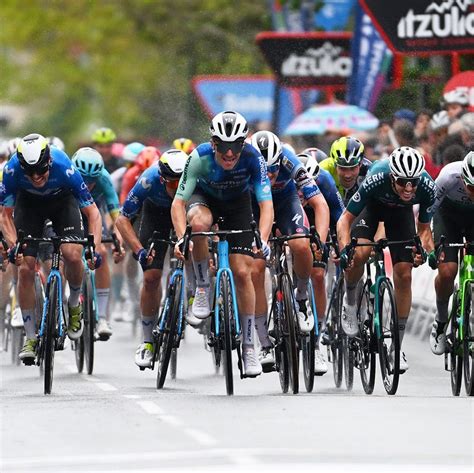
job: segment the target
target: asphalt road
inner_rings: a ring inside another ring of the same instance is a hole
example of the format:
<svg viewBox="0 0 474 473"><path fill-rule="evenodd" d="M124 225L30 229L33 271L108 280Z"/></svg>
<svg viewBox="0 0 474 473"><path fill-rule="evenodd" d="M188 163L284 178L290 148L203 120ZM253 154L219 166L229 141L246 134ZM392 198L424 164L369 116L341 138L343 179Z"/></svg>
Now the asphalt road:
<svg viewBox="0 0 474 473"><path fill-rule="evenodd" d="M1 471L159 471L173 470L254 471L290 471L296 468L301 471L344 471L473 471L474 453L473 398L452 398L448 373L444 371L442 358L432 355L427 344L407 335L404 346L411 368L402 376L397 396L387 396L378 376L374 393L369 397L363 393L357 371L352 393L334 387L331 369L325 376L316 379L314 393L281 394L277 373L265 374L256 379L239 380L235 366L235 396L225 396L224 376L215 374L210 354L203 349L203 339L192 328L180 349L177 381L168 381L162 391L156 391L155 372L139 372L133 361L137 340L132 337L130 324L114 323L115 332L110 342L96 342L96 364L93 376L77 373L73 353L70 349L57 353L52 396L44 396L42 380L36 367L11 366L9 354L0 353L0 433Z"/></svg>

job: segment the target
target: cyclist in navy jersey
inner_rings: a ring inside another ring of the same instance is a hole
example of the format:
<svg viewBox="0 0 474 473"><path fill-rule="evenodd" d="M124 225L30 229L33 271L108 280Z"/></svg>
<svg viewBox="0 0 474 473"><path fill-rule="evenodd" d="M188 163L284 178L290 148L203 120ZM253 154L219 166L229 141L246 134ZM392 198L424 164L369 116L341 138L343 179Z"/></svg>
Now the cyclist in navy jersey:
<svg viewBox="0 0 474 473"><path fill-rule="evenodd" d="M17 237L17 229L23 230L26 236L41 237L45 220L51 220L55 233L61 237L84 238L81 211L87 218L97 246L101 243L101 217L96 205L82 178L66 154L57 148L48 146L46 138L38 134L30 134L23 138L16 152L5 167L1 194L1 201L4 208L1 221L5 239L10 246L9 259L19 265L19 301L22 312L27 339L19 357L27 363L35 357L36 340L34 314L35 295L34 286L35 263L39 245L30 243L25 246L23 253L15 258L14 247ZM82 261L82 246L72 243L63 245L61 249L65 264L65 275L69 283L70 293L68 304L69 308L68 335L73 340L78 339L83 332L82 307L79 299L84 268ZM99 267L101 259L99 253L94 254L95 267Z"/></svg>
<svg viewBox="0 0 474 473"><path fill-rule="evenodd" d="M268 254L269 248L267 244L273 221L273 209L270 184L264 160L260 153L253 147L244 141L248 133L247 121L237 112L228 111L217 114L213 119L210 126L211 142L201 144L192 152L184 170L171 210L172 219L177 235L181 239L185 233L186 221L190 222L194 231L208 231L220 216L224 220L219 229L228 230L237 230L248 229L253 218L251 205L250 188L254 190L260 210L259 229L260 229L264 253ZM243 333L243 355L244 371L247 375L254 376L261 374L262 368L255 351L254 340L255 308L255 292L251 276L253 261L253 236L249 233L229 236L230 263L236 283L237 298ZM194 239L193 262L198 283L192 308L193 316L203 319L210 315L209 292L209 257L207 240L203 237ZM175 249L176 257L183 257L178 244Z"/></svg>

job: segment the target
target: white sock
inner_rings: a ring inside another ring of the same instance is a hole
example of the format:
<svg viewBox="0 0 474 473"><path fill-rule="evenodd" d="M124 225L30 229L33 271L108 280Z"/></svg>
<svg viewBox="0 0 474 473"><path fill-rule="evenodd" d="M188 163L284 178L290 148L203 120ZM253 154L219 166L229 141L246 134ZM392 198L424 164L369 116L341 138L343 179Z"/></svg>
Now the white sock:
<svg viewBox="0 0 474 473"><path fill-rule="evenodd" d="M69 285L70 293L68 302L70 307L77 307L79 304L79 299L81 291L81 286L77 287L73 287L70 283Z"/></svg>
<svg viewBox="0 0 474 473"><path fill-rule="evenodd" d="M153 337L152 333L153 329L154 316L146 316L142 315L141 320L142 320L143 338L143 343L152 343L153 341Z"/></svg>
<svg viewBox="0 0 474 473"><path fill-rule="evenodd" d="M36 327L35 320L34 309L25 309L21 311L23 320L24 327L27 339L36 339Z"/></svg>
<svg viewBox="0 0 474 473"><path fill-rule="evenodd" d="M243 346L249 346L254 347L254 343L255 317L254 315L241 315L240 317L242 326Z"/></svg>
<svg viewBox="0 0 474 473"><path fill-rule="evenodd" d="M355 305L356 303L356 292L357 284L353 285L349 285L347 281L345 283L346 292L347 296L347 300L350 305Z"/></svg>
<svg viewBox="0 0 474 473"><path fill-rule="evenodd" d="M255 316L255 327L261 346L265 348L267 347L271 347L272 343L269 337L268 330L267 318L266 313L262 315Z"/></svg>
<svg viewBox="0 0 474 473"><path fill-rule="evenodd" d="M209 265L207 257L206 259L199 261L193 261L194 270L197 282L197 287L209 287L210 284L209 279Z"/></svg>
<svg viewBox="0 0 474 473"><path fill-rule="evenodd" d="M98 313L99 318L103 318L105 319L107 315L107 309L109 297L110 289L108 288L102 288L96 290L97 297Z"/></svg>
<svg viewBox="0 0 474 473"><path fill-rule="evenodd" d="M296 292L295 296L296 300L304 300L308 299L307 289L308 287L309 277L305 278L303 278L297 277L297 285Z"/></svg>

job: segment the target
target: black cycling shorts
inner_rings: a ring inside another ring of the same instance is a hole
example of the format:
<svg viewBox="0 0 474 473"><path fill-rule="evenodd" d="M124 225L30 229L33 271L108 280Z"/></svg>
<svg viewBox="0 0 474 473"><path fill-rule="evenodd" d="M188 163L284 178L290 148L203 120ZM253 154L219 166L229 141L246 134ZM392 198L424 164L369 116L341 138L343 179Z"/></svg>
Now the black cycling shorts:
<svg viewBox="0 0 474 473"><path fill-rule="evenodd" d="M377 231L380 222L384 222L386 237L389 240L407 240L412 239L416 233L414 216L412 206L398 207L389 207L377 201L370 201L364 209L355 220L351 227L351 237L362 238L373 241L374 236ZM411 248L406 248L407 244L391 245L389 247L393 265L402 262L406 262L413 263L413 253Z"/></svg>
<svg viewBox="0 0 474 473"><path fill-rule="evenodd" d="M469 242L474 241L474 217L472 209L463 209L458 206L453 205L444 199L433 219L434 242L438 243L441 236L444 235L447 243L459 243L463 242L463 236ZM446 248L444 251L444 262L458 262L459 248Z"/></svg>
<svg viewBox="0 0 474 473"><path fill-rule="evenodd" d="M150 239L155 231L158 232L158 238L169 240L171 231L173 228L171 217L170 208L157 206L148 199L144 201L142 209L138 233L140 242L144 248L148 248ZM153 261L146 269L158 269L162 271L166 254L170 246L160 242L155 244L154 248L155 254Z"/></svg>
<svg viewBox="0 0 474 473"><path fill-rule="evenodd" d="M244 192L234 199L229 201L225 201L219 200L207 194L200 189L196 189L187 204L188 210L198 205L202 205L206 207L211 211L213 218L213 224L218 223L219 218L219 230L245 230L250 229L250 225L253 218L250 191ZM234 235L229 235L228 240L230 253L243 254L254 257L252 249L253 245L254 235L250 232Z"/></svg>
<svg viewBox="0 0 474 473"><path fill-rule="evenodd" d="M72 193L68 192L63 192L59 195L48 197L33 195L24 191L19 191L16 198L14 213L14 222L17 230L23 230L26 236L38 237L39 238L43 236L44 225L46 220L51 220L53 229L56 235L73 239L82 239L84 235L83 223L78 203ZM33 243L29 243L24 250L24 255L36 257L38 252L38 244Z"/></svg>

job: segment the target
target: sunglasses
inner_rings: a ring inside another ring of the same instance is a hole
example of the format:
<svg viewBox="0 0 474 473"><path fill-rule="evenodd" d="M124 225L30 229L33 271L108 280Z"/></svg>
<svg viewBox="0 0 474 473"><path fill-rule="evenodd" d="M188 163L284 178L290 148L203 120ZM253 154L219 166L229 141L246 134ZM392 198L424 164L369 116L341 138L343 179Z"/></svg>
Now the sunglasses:
<svg viewBox="0 0 474 473"><path fill-rule="evenodd" d="M224 154L230 149L234 155L241 152L245 142L244 140L239 140L232 142L226 142L221 140L213 139L213 142L216 148L216 151L220 153Z"/></svg>
<svg viewBox="0 0 474 473"><path fill-rule="evenodd" d="M170 179L166 179L162 177L161 177L163 182L167 184L173 190L178 189L179 183L179 179L172 180Z"/></svg>
<svg viewBox="0 0 474 473"><path fill-rule="evenodd" d="M31 167L21 166L22 170L24 171L25 175L30 176L30 177L34 175L44 175L48 170L49 172L49 162L47 162L47 163L37 167Z"/></svg>
<svg viewBox="0 0 474 473"><path fill-rule="evenodd" d="M405 178L397 177L399 178L394 178L396 184L404 188L406 188L410 183L413 188L415 188L419 185L420 179L421 178Z"/></svg>

